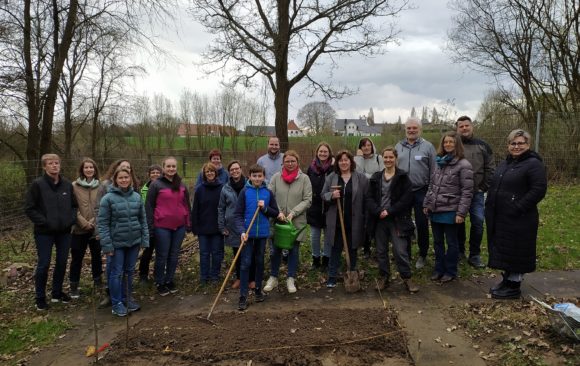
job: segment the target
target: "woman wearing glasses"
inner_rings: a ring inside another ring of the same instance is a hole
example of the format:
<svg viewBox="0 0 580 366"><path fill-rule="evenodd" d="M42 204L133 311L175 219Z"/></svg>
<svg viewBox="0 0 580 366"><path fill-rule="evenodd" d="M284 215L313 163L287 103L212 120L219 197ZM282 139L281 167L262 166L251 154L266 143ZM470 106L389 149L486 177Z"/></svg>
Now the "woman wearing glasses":
<svg viewBox="0 0 580 366"><path fill-rule="evenodd" d="M502 281L490 289L492 297L498 299L518 299L521 295L520 286L524 273L534 272L536 264L536 242L539 218L537 204L544 198L547 188L547 180L545 167L540 156L530 149L531 137L529 133L520 129L515 129L508 136L508 157L502 161L495 172L487 197L485 208L489 254L489 267L502 270Z"/></svg>

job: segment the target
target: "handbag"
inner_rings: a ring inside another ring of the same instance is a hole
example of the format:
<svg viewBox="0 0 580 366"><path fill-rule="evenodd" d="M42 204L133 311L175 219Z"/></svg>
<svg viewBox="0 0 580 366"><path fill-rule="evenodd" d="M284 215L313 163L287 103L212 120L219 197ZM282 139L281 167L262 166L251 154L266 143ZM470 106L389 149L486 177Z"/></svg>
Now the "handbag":
<svg viewBox="0 0 580 366"><path fill-rule="evenodd" d="M305 224L301 229L297 229L291 221L287 222L276 222L274 225L274 245L281 249L292 249L294 243L299 235L306 227Z"/></svg>

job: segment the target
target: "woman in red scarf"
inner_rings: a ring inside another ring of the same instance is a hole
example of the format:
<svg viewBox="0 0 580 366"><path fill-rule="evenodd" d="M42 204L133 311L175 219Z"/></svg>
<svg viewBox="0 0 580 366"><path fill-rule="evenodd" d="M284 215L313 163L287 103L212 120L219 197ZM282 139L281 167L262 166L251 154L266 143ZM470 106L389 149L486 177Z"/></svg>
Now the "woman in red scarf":
<svg viewBox="0 0 580 366"><path fill-rule="evenodd" d="M312 188L309 177L301 172L299 165L299 156L295 151L289 150L284 154L282 171L274 175L270 181L268 188L274 193L279 209L280 213L277 219L280 221L291 221L297 229L302 229L306 224L306 212L312 202ZM296 292L295 278L299 262L299 244L306 239L305 231L302 231L296 240L292 249L289 250L288 259L288 265L287 288L289 293ZM282 249L278 248L274 244L271 259L271 274L263 290L269 292L278 285L278 280L279 268L281 263Z"/></svg>

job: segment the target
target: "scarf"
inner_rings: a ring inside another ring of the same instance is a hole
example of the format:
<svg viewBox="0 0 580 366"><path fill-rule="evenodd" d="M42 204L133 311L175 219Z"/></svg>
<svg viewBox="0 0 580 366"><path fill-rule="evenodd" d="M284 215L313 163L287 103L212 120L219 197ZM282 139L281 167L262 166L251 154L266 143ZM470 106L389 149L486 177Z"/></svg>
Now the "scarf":
<svg viewBox="0 0 580 366"><path fill-rule="evenodd" d="M442 157L440 156L436 156L436 161L437 165L441 168L445 167L447 165L453 160L454 156L453 154L449 154Z"/></svg>
<svg viewBox="0 0 580 366"><path fill-rule="evenodd" d="M234 181L233 178L230 177L229 179L230 185L238 195L243 188L246 182L246 179L243 175L239 178L241 179L237 182Z"/></svg>
<svg viewBox="0 0 580 366"><path fill-rule="evenodd" d="M331 164L331 160L330 158L325 161L326 162L321 162L319 158L315 157L312 161L310 166L313 171L317 174L326 174L330 169L332 165Z"/></svg>
<svg viewBox="0 0 580 366"><path fill-rule="evenodd" d="M86 181L86 178L81 178L79 177L76 181L77 184L82 187L87 188L93 189L98 187L99 185L99 181L98 179L94 179L89 182Z"/></svg>
<svg viewBox="0 0 580 366"><path fill-rule="evenodd" d="M286 168L282 168L281 175L282 179L288 184L290 184L294 181L295 181L298 176L299 172L300 169L298 168L291 172L287 171Z"/></svg>

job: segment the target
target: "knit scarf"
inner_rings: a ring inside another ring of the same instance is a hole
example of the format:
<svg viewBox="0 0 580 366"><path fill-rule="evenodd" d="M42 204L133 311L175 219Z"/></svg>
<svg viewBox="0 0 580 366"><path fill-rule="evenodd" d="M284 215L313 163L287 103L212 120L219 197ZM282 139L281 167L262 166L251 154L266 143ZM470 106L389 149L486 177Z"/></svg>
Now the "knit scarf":
<svg viewBox="0 0 580 366"><path fill-rule="evenodd" d="M454 156L453 154L448 154L442 157L440 156L436 156L436 161L437 165L441 168L445 167L447 165L453 160Z"/></svg>
<svg viewBox="0 0 580 366"><path fill-rule="evenodd" d="M246 182L246 178L242 175L239 180L238 182L235 182L232 177L229 178L230 184L230 185L234 190L238 195L243 188Z"/></svg>
<svg viewBox="0 0 580 366"><path fill-rule="evenodd" d="M282 168L281 175L282 179L288 184L290 184L294 181L295 181L298 176L299 172L299 168L298 168L291 172L287 171L286 168Z"/></svg>
<svg viewBox="0 0 580 366"><path fill-rule="evenodd" d="M77 184L82 187L91 189L96 188L99 186L99 180L97 179L93 179L89 182L86 181L86 178L81 178L79 177L76 181Z"/></svg>
<svg viewBox="0 0 580 366"><path fill-rule="evenodd" d="M312 161L310 166L313 171L317 174L326 174L331 167L331 159L327 159L326 161L322 162L321 162L319 158L315 157Z"/></svg>

